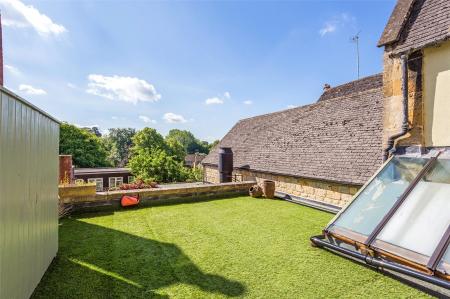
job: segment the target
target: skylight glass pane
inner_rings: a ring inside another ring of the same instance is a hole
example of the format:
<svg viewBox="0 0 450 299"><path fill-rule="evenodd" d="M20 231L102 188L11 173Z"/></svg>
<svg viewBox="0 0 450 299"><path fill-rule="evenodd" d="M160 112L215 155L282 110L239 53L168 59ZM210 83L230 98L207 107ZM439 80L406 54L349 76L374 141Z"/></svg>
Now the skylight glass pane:
<svg viewBox="0 0 450 299"><path fill-rule="evenodd" d="M422 179L412 191L403 203L383 229L378 236L374 246L385 250L400 256L412 259L419 263L427 263L445 232L450 224L450 160L438 160L432 168Z"/></svg>
<svg viewBox="0 0 450 299"><path fill-rule="evenodd" d="M364 238L368 237L380 221L404 192L409 185L419 173L428 160L423 158L417 158L395 157L376 176L347 208L340 215L328 229L328 231L355 239L360 235L362 239L355 240L362 242Z"/></svg>
<svg viewBox="0 0 450 299"><path fill-rule="evenodd" d="M443 258L440 263L438 267L438 271L440 271L444 273L445 274L450 275L450 247L448 247L446 252L443 257Z"/></svg>

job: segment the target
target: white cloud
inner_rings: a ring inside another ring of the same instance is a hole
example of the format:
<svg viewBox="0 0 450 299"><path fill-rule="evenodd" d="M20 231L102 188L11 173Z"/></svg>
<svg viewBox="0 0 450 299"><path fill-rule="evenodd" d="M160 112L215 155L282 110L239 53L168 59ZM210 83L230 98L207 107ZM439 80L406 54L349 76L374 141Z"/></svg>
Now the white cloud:
<svg viewBox="0 0 450 299"><path fill-rule="evenodd" d="M67 87L68 87L72 89L76 89L78 87L74 84L69 82L68 84L67 82Z"/></svg>
<svg viewBox="0 0 450 299"><path fill-rule="evenodd" d="M223 100L217 97L212 97L214 98L209 98L205 100L205 104L208 105L223 104L224 102Z"/></svg>
<svg viewBox="0 0 450 299"><path fill-rule="evenodd" d="M326 35L335 32L340 28L344 27L349 24L354 26L356 22L356 18L346 13L342 13L332 17L331 19L325 22L323 26L319 31L320 36L324 37Z"/></svg>
<svg viewBox="0 0 450 299"><path fill-rule="evenodd" d="M106 76L94 74L90 74L88 77L89 82L87 91L85 92L112 100L116 99L122 101L136 104L140 101L145 102L157 102L161 97L161 95L157 93L155 87L144 80L134 77L124 77L115 75L113 76Z"/></svg>
<svg viewBox="0 0 450 299"><path fill-rule="evenodd" d="M20 85L19 86L19 91L21 91L27 94L32 95L44 95L48 93L44 90L39 88L36 88L30 85L22 84Z"/></svg>
<svg viewBox="0 0 450 299"><path fill-rule="evenodd" d="M329 33L335 32L337 28L337 24L333 23L326 23L322 29L320 29L319 33L322 37Z"/></svg>
<svg viewBox="0 0 450 299"><path fill-rule="evenodd" d="M149 123L156 124L157 122L157 121L150 118L146 116L142 115L140 115L139 118L141 120L145 123Z"/></svg>
<svg viewBox="0 0 450 299"><path fill-rule="evenodd" d="M298 107L299 106L293 105L288 105L287 108L290 109Z"/></svg>
<svg viewBox="0 0 450 299"><path fill-rule="evenodd" d="M230 99L231 97L230 93L229 92L225 92L224 95L224 96L226 99Z"/></svg>
<svg viewBox="0 0 450 299"><path fill-rule="evenodd" d="M174 114L176 113L169 112L164 114L163 119L168 123L186 123L187 121L182 115Z"/></svg>
<svg viewBox="0 0 450 299"><path fill-rule="evenodd" d="M17 68L11 65L6 65L4 66L6 71L7 71L11 74L17 76L21 74L20 70Z"/></svg>
<svg viewBox="0 0 450 299"><path fill-rule="evenodd" d="M113 120L117 120L120 119L116 116L112 116L111 119Z"/></svg>
<svg viewBox="0 0 450 299"><path fill-rule="evenodd" d="M31 5L27 5L22 2L18 0L0 0L0 4L2 7L6 7L9 9L5 9L7 17L3 23L5 26L9 26L13 27L20 28L31 26L41 35L47 36L50 35L54 35L56 36L63 33L67 31L65 27L62 25L54 23L50 18Z"/></svg>
<svg viewBox="0 0 450 299"><path fill-rule="evenodd" d="M243 102L245 105L252 105L253 103L253 101L249 100L247 100Z"/></svg>

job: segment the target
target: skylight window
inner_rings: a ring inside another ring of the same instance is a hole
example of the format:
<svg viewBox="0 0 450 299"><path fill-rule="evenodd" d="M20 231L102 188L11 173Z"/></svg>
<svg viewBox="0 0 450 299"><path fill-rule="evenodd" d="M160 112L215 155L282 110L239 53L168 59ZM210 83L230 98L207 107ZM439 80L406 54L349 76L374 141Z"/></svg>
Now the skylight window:
<svg viewBox="0 0 450 299"><path fill-rule="evenodd" d="M421 154L422 150L396 156L389 160L373 178L355 197L349 205L345 208L333 219L325 230L325 235L310 238L314 244L344 253L378 267L385 267L409 275L414 272L415 277L450 289L450 148L445 149L428 149L426 154Z"/></svg>
<svg viewBox="0 0 450 299"><path fill-rule="evenodd" d="M426 265L450 224L450 160L438 160L428 173L424 175L379 234L372 246L402 257L407 258L415 262Z"/></svg>
<svg viewBox="0 0 450 299"><path fill-rule="evenodd" d="M428 160L423 158L399 158L395 157L384 167L341 214L337 216L328 231L338 235L348 237L363 244L378 224L395 203L418 174Z"/></svg>
<svg viewBox="0 0 450 299"><path fill-rule="evenodd" d="M437 270L441 272L445 275L450 276L450 246L449 246L446 251L437 269Z"/></svg>

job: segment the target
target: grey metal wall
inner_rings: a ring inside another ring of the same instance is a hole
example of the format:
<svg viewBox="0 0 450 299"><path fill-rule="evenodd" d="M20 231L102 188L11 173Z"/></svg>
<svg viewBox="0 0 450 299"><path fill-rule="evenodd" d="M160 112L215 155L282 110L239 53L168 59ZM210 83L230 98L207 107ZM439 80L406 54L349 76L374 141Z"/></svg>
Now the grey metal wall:
<svg viewBox="0 0 450 299"><path fill-rule="evenodd" d="M59 124L56 120L42 111L5 89L0 88L0 298L28 298L36 287L50 263L57 253L58 243L58 212L57 203Z"/></svg>

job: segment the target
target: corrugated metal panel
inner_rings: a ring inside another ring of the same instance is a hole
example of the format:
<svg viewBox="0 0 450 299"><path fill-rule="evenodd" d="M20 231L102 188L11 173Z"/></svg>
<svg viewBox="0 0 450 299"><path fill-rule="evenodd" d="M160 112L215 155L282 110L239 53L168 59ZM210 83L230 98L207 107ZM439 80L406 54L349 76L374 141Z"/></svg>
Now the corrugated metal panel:
<svg viewBox="0 0 450 299"><path fill-rule="evenodd" d="M0 88L0 298L27 298L31 295L50 263L57 253L58 243L58 214L57 201L59 125L57 121L27 102L6 90Z"/></svg>

